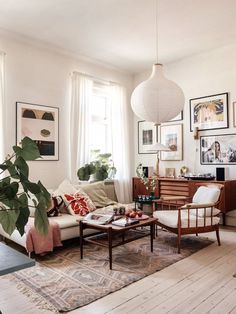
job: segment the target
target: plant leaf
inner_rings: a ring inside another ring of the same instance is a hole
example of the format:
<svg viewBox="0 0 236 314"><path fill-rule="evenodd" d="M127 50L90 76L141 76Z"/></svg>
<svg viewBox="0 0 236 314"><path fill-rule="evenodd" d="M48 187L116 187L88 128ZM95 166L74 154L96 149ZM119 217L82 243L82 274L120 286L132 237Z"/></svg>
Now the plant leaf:
<svg viewBox="0 0 236 314"><path fill-rule="evenodd" d="M26 178L28 178L29 172L29 168L26 162L23 158L19 156L20 157L17 157L14 163L14 164L20 173L22 175Z"/></svg>
<svg viewBox="0 0 236 314"><path fill-rule="evenodd" d="M20 211L18 210L1 210L0 213L0 223L2 226L4 231L10 235L12 234L16 227L16 222L18 218Z"/></svg>
<svg viewBox="0 0 236 314"><path fill-rule="evenodd" d="M20 211L20 212L15 225L21 236L25 233L25 225L27 224L30 213L29 208L27 207L22 208L22 206L19 211Z"/></svg>
<svg viewBox="0 0 236 314"><path fill-rule="evenodd" d="M0 169L4 170L5 171L8 167L8 166L4 164L0 164Z"/></svg>
<svg viewBox="0 0 236 314"><path fill-rule="evenodd" d="M51 204L51 195L44 186L41 182L42 181L38 181L38 184L41 190L41 194L42 194L46 201L46 209L48 209L48 208Z"/></svg>
<svg viewBox="0 0 236 314"><path fill-rule="evenodd" d="M41 191L40 186L38 184L30 182L31 181L25 181L24 184L31 193L36 194L40 193Z"/></svg>
<svg viewBox="0 0 236 314"><path fill-rule="evenodd" d="M14 151L15 151L17 157L21 157L27 161L28 160L35 160L39 158L41 158L38 147L34 141L28 137L26 137L21 141L22 149L19 149L15 147Z"/></svg>
<svg viewBox="0 0 236 314"><path fill-rule="evenodd" d="M4 188L4 192L6 196L9 199L7 200L11 200L14 199L18 191L19 185L17 182L12 182L12 183Z"/></svg>
<svg viewBox="0 0 236 314"><path fill-rule="evenodd" d="M34 224L36 229L37 229L39 233L43 235L47 235L48 231L48 227L49 223L47 215L47 211L44 209L42 209L40 204L40 202L36 208L35 213L35 219Z"/></svg>

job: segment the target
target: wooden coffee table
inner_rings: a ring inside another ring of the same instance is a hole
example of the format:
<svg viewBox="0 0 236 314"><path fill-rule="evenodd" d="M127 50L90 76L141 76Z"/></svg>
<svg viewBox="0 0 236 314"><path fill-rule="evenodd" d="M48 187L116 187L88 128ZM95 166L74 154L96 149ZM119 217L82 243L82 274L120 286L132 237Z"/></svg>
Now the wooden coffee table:
<svg viewBox="0 0 236 314"><path fill-rule="evenodd" d="M116 226L111 224L101 225L90 223L86 221L80 220L80 251L81 259L83 259L83 248L84 242L89 242L101 246L108 247L109 251L109 259L110 269L112 269L112 250L113 248L146 236L150 236L150 240L151 252L153 252L153 240L155 236L155 227L157 220L156 218L149 218L145 220L140 220L139 223L131 225L124 227ZM83 231L86 229L92 229L107 234L108 241L104 243L99 242L94 239L95 235L88 236L84 237ZM137 231L137 235L131 238L125 239L125 234L131 230ZM121 235L121 241L114 244L113 241L115 235ZM150 232L147 230L140 230L140 227L145 227L150 226Z"/></svg>

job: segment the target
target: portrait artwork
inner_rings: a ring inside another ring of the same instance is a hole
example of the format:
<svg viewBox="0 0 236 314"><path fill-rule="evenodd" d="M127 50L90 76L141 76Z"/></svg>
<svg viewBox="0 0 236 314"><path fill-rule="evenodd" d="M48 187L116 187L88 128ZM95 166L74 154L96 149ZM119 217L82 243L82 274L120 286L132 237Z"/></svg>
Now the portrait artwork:
<svg viewBox="0 0 236 314"><path fill-rule="evenodd" d="M201 135L200 142L201 164L236 164L236 134L226 134L222 135L202 136Z"/></svg>

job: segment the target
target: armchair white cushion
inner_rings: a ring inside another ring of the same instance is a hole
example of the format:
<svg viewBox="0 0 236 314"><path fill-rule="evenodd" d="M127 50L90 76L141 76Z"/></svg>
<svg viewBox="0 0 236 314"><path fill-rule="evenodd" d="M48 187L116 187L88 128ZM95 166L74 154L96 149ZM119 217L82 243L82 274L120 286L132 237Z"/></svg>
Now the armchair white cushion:
<svg viewBox="0 0 236 314"><path fill-rule="evenodd" d="M218 201L220 194L221 190L213 185L208 185L210 186L200 186L194 195L191 204L200 204L215 203ZM199 210L193 209L191 210L191 214L196 215L200 217L209 216L213 215L214 216L218 215L220 212L220 210L216 208L206 207L208 208L204 208L198 209Z"/></svg>
<svg viewBox="0 0 236 314"><path fill-rule="evenodd" d="M217 217L213 217L211 221L211 217L209 217L205 218L205 224L204 222L204 218L199 216L196 220L196 216L191 214L188 217L188 210L181 210L181 228L195 228L196 226L201 227L206 226L210 226L213 224L218 224L221 218ZM164 225L168 226L172 228L177 228L178 226L178 210L170 210L158 211L158 210L153 213L153 217L158 219L158 222Z"/></svg>
<svg viewBox="0 0 236 314"><path fill-rule="evenodd" d="M207 186L200 186L195 193L192 200L193 203L199 203L197 204L204 203L215 203L218 201L220 194L220 189L211 185Z"/></svg>

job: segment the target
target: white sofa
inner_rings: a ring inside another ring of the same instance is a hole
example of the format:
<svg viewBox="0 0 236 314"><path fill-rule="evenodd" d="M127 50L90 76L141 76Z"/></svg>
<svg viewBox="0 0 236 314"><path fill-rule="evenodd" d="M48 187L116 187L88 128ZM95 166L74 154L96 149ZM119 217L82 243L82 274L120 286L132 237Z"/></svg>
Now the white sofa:
<svg viewBox="0 0 236 314"><path fill-rule="evenodd" d="M95 210L100 213L103 212L113 212L113 207L118 205L113 181L105 181L103 182L89 184L89 189L94 192L93 187L97 189L97 197L90 193L88 195L93 197L92 201L97 205L100 201L100 204L109 204L113 203L113 205L106 206L102 208ZM49 221L55 221L59 225L61 234L61 239L62 241L78 237L80 233L78 220L83 219L83 216L68 214L70 213L63 212L59 216L53 217L49 217ZM0 224L0 235L7 239L9 239L14 242L26 248L26 235L21 236L17 230L16 230L9 236L3 229ZM53 194L57 195L65 193L73 193L78 187L73 185L74 190L72 192L68 186L68 182L66 179ZM88 186L86 185L79 186L82 190L88 190ZM94 233L94 231L87 229L84 234ZM103 195L103 199L96 199ZM100 191L98 187L102 187ZM104 197L108 198L106 198L104 203Z"/></svg>

